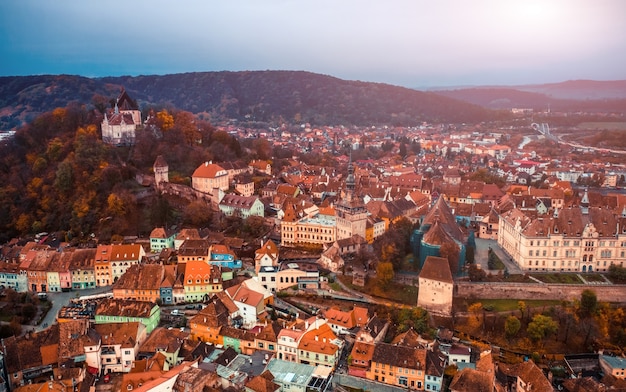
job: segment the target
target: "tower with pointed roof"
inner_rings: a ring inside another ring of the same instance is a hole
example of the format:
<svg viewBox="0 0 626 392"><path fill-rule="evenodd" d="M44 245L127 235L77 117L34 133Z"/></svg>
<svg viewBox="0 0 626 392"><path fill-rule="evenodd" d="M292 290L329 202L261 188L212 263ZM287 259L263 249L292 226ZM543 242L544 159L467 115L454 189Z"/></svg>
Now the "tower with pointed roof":
<svg viewBox="0 0 626 392"><path fill-rule="evenodd" d="M336 204L336 214L337 240L350 238L354 235L358 235L364 238L366 237L367 210L364 205L362 198L355 193L356 187L356 180L354 174L354 166L350 155L350 161L348 167L348 176L346 176L344 197Z"/></svg>
<svg viewBox="0 0 626 392"><path fill-rule="evenodd" d="M156 159L153 165L154 174L156 187L159 189L161 188L161 184L169 182L168 165L162 155L159 155Z"/></svg>

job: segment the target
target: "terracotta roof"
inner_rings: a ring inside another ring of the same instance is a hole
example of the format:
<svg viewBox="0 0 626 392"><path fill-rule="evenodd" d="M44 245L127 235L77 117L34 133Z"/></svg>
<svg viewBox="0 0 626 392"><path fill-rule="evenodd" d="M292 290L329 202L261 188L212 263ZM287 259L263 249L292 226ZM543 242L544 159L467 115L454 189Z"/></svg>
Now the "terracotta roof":
<svg viewBox="0 0 626 392"><path fill-rule="evenodd" d="M227 174L226 170L220 166L216 164L205 162L196 169L192 175L192 177L203 178L215 178L228 175Z"/></svg>
<svg viewBox="0 0 626 392"><path fill-rule="evenodd" d="M356 341L350 354L354 360L362 361L366 361L366 366L369 366L369 361L371 361L373 357L374 351L376 344L359 341Z"/></svg>
<svg viewBox="0 0 626 392"><path fill-rule="evenodd" d="M282 329L281 325L276 321L268 324L257 334L256 339L260 340L272 342L277 342L279 333Z"/></svg>
<svg viewBox="0 0 626 392"><path fill-rule="evenodd" d="M448 260L445 258L433 256L427 256L421 271L420 270L419 278L433 280L452 284L453 280L451 272L449 266Z"/></svg>
<svg viewBox="0 0 626 392"><path fill-rule="evenodd" d="M423 237L422 241L430 245L441 246L445 244L451 243L455 243L454 239L450 235L445 229L443 224L442 224L437 220L428 230Z"/></svg>
<svg viewBox="0 0 626 392"><path fill-rule="evenodd" d="M166 231L166 229L162 227L157 227L152 230L149 237L152 238L158 238L165 239L170 237L175 233L170 230Z"/></svg>
<svg viewBox="0 0 626 392"><path fill-rule="evenodd" d="M153 167L158 168L168 167L168 165L166 161L162 155L158 155L153 165Z"/></svg>
<svg viewBox="0 0 626 392"><path fill-rule="evenodd" d="M122 276L117 281L113 286L113 289L142 290L156 290L160 287L165 275L165 270L163 265L159 264L136 264L130 266Z"/></svg>
<svg viewBox="0 0 626 392"><path fill-rule="evenodd" d="M218 297L214 296L208 304L190 320L190 324L198 324L214 328L220 327L224 325L228 325L229 319L229 311L223 303Z"/></svg>
<svg viewBox="0 0 626 392"><path fill-rule="evenodd" d="M320 325L316 328L312 328L303 334L300 339L298 346L298 349L322 354L333 355L337 353L339 347L330 341L338 339L328 324L325 323Z"/></svg>
<svg viewBox="0 0 626 392"><path fill-rule="evenodd" d="M5 362L8 373L14 373L23 370L50 364L58 362L59 336L59 328L57 323L43 331L36 333L29 333L24 336L17 338L13 336L8 338L3 339Z"/></svg>
<svg viewBox="0 0 626 392"><path fill-rule="evenodd" d="M89 321L85 319L78 319L76 320L69 320L59 324L59 357L63 360L68 359L85 354L83 342L85 341L79 338L86 334L89 326Z"/></svg>
<svg viewBox="0 0 626 392"><path fill-rule="evenodd" d="M133 346L136 344L139 333L141 323L137 322L127 322L125 323L119 323L97 324L93 327L100 336L101 338L102 345L110 345Z"/></svg>
<svg viewBox="0 0 626 392"><path fill-rule="evenodd" d="M246 391L249 390L255 392L273 392L277 391L281 388L279 384L277 384L272 381L274 378L270 371L266 370L260 375L254 377L249 381L245 385Z"/></svg>
<svg viewBox="0 0 626 392"><path fill-rule="evenodd" d="M255 340L256 334L250 331L238 328L227 326L223 326L220 330L220 335L237 339L241 341L248 341L252 342Z"/></svg>
<svg viewBox="0 0 626 392"><path fill-rule="evenodd" d="M96 251L97 250L93 248L89 249L85 249L69 248L71 249L66 249L62 252L63 257L69 257L71 261L70 260L69 270L89 269L93 269Z"/></svg>
<svg viewBox="0 0 626 392"><path fill-rule="evenodd" d="M376 343L372 360L374 362L386 364L396 367L420 370L424 370L426 366L426 350L384 343Z"/></svg>
<svg viewBox="0 0 626 392"><path fill-rule="evenodd" d="M407 332L402 333L394 338L391 343L395 345L400 345L413 348L425 348L429 341L424 340L412 327L406 331Z"/></svg>
<svg viewBox="0 0 626 392"><path fill-rule="evenodd" d="M440 196L435 204L425 216L422 222L422 226L429 225L433 225L437 220L442 225L447 233L454 239L461 241L463 236L461 231L459 228L455 218L445 200L445 195L440 195Z"/></svg>
<svg viewBox="0 0 626 392"><path fill-rule="evenodd" d="M465 368L456 373L449 387L450 391L455 392L493 392L494 388L494 376L471 368Z"/></svg>
<svg viewBox="0 0 626 392"><path fill-rule="evenodd" d="M134 121L132 114L128 113L114 113L110 114L106 114L106 119L109 125L120 125L123 123L128 125L133 124L135 124Z"/></svg>
<svg viewBox="0 0 626 392"><path fill-rule="evenodd" d="M169 353L173 353L177 351L181 348L183 341L189 337L189 332L180 331L178 328L168 329L161 327L159 327L152 331L146 341L140 347L139 351L143 353L151 353L153 354L162 351Z"/></svg>
<svg viewBox="0 0 626 392"><path fill-rule="evenodd" d="M553 388L550 382L539 367L531 360L513 365L508 365L503 363L499 364L499 371L510 376L518 377L520 379L526 384L531 384L533 389L533 390L544 391L553 391Z"/></svg>
<svg viewBox="0 0 626 392"><path fill-rule="evenodd" d="M185 228L187 229L182 229L178 234L175 239L178 240L197 239L201 239L201 238L197 229L193 228L194 229Z"/></svg>
<svg viewBox="0 0 626 392"><path fill-rule="evenodd" d="M259 200L258 197L254 196L247 197L234 194L226 194L220 202L219 204L222 205L240 209L250 209L257 200Z"/></svg>
<svg viewBox="0 0 626 392"><path fill-rule="evenodd" d="M179 248L178 253L179 256L203 256L208 257L209 251L210 246L208 241L204 239L185 239Z"/></svg>
<svg viewBox="0 0 626 392"><path fill-rule="evenodd" d="M233 301L247 304L256 307L263 302L264 296L263 294L252 290L247 287L242 283L236 286L231 287L225 290Z"/></svg>
<svg viewBox="0 0 626 392"><path fill-rule="evenodd" d="M141 245L137 244L127 244L123 245L112 245L111 254L110 260L112 261L141 260L142 254L142 250Z"/></svg>

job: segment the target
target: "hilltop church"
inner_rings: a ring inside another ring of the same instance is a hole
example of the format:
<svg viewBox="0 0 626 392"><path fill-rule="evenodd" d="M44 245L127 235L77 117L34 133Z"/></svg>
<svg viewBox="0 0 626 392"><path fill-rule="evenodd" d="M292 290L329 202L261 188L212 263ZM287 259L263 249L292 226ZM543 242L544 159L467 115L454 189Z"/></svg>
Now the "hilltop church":
<svg viewBox="0 0 626 392"><path fill-rule="evenodd" d="M130 98L126 91L122 88L120 94L116 99L114 107L108 110L104 114L104 118L101 123L102 139L105 143L118 146L125 145L133 145L135 142L135 133L138 126L141 125L141 114L135 101Z"/></svg>

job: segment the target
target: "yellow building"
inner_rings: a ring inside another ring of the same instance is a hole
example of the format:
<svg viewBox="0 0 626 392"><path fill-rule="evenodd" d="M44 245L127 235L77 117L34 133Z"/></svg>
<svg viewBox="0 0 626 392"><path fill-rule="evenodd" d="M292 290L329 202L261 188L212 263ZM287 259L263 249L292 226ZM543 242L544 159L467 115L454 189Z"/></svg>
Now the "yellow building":
<svg viewBox="0 0 626 392"><path fill-rule="evenodd" d="M421 349L383 343L376 343L371 361L371 365L366 374L367 379L405 388L423 390L425 383L426 359L426 349Z"/></svg>

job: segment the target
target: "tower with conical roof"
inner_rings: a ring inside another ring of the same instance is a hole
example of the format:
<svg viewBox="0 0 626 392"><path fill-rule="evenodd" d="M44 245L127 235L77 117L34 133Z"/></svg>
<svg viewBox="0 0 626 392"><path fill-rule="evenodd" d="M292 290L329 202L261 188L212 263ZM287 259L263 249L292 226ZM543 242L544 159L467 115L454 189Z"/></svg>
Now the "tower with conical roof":
<svg viewBox="0 0 626 392"><path fill-rule="evenodd" d="M346 177L344 197L338 202L335 209L336 213L337 240L349 238L356 234L364 238L366 237L367 210L365 207L361 197L355 194L356 186L356 180L354 174L354 167L350 156L348 168L348 176Z"/></svg>

